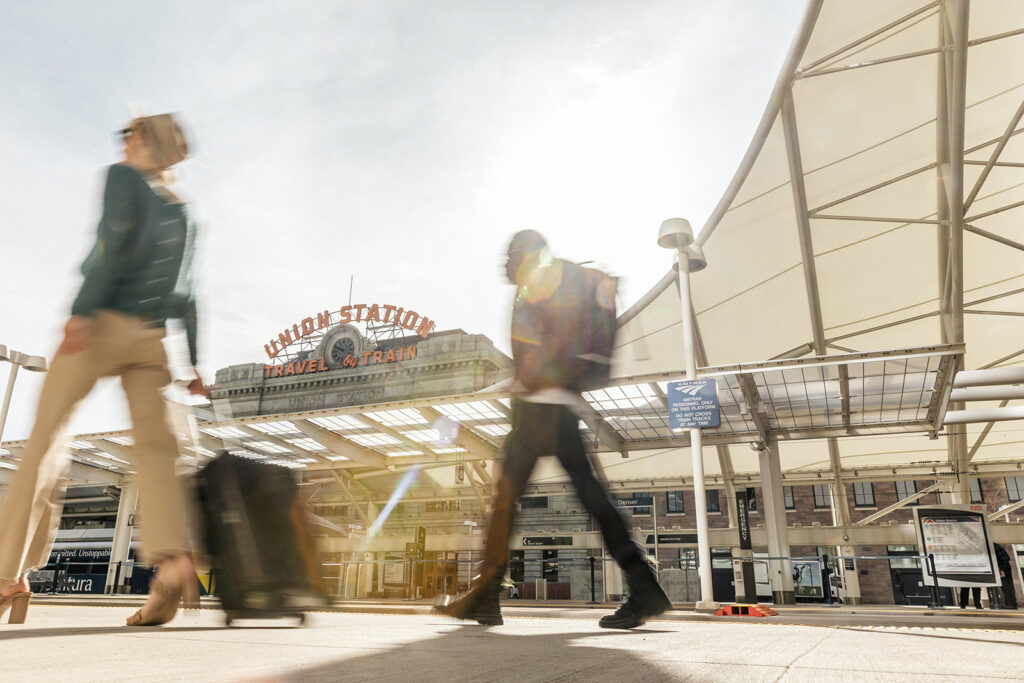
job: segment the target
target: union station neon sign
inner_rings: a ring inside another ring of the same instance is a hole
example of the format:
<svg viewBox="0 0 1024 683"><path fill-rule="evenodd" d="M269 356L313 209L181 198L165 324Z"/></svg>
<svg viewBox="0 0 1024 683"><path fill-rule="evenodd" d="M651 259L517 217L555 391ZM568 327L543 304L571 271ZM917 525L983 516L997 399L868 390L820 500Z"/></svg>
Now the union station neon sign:
<svg viewBox="0 0 1024 683"><path fill-rule="evenodd" d="M339 318L336 323L331 322L331 311L327 310L316 314L316 318L307 317L278 334L276 339L271 339L264 347L269 358L274 359L289 346L334 324L343 324L354 322L375 323L379 325L389 324L414 332L424 338L428 336L435 325L434 321L414 311L387 304L359 304L342 306L338 312Z"/></svg>

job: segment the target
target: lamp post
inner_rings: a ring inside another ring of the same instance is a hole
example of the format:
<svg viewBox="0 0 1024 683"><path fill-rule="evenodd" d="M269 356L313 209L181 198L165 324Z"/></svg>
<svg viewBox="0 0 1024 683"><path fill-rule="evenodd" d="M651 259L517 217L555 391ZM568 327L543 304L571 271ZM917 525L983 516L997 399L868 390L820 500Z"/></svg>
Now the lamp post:
<svg viewBox="0 0 1024 683"><path fill-rule="evenodd" d="M696 380L696 352L691 305L689 274L704 269L707 263L701 248L694 243L693 231L688 221L682 218L670 218L663 222L659 230L658 245L664 248L676 250L678 260L678 274L684 342L684 351L687 379ZM700 583L700 599L695 606L698 611L713 611L719 608L713 597L710 554L702 446L702 436L699 428L691 428L689 432L693 473L698 543L698 571Z"/></svg>
<svg viewBox="0 0 1024 683"><path fill-rule="evenodd" d="M0 361L7 361L11 363L11 369L0 414L0 441L2 441L3 432L18 371L22 367L29 371L43 372L47 371L47 361L45 357L28 355L9 349L4 345L0 345Z"/></svg>

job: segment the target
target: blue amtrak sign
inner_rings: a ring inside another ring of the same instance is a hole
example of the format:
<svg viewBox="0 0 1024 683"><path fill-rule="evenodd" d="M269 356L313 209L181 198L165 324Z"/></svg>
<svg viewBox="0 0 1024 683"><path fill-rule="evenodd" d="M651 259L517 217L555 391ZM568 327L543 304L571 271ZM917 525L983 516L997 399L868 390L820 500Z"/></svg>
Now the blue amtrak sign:
<svg viewBox="0 0 1024 683"><path fill-rule="evenodd" d="M668 383L667 399L668 403L670 429L677 430L710 427L718 427L720 423L719 406L716 380L712 378L685 380Z"/></svg>

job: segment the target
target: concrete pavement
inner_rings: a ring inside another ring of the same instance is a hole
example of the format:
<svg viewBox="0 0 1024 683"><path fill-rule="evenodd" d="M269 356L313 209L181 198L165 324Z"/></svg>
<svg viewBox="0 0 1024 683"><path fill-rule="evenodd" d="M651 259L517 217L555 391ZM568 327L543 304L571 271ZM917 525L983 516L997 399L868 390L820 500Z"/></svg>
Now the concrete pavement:
<svg viewBox="0 0 1024 683"><path fill-rule="evenodd" d="M79 607L32 604L27 625L0 625L0 679L7 681L69 680L82 681L140 680L237 681L403 680L412 681L539 681L786 680L850 680L855 681L1024 680L1024 631L852 626L834 627L791 625L765 621L741 623L709 619L699 621L657 620L629 633L597 628L594 610L567 611L564 616L541 618L519 615L529 608L517 608L502 627L487 628L423 614L311 613L308 627L297 628L294 621L255 621L225 629L220 612L209 608L182 615L165 627L128 629L120 625L132 609L123 606Z"/></svg>

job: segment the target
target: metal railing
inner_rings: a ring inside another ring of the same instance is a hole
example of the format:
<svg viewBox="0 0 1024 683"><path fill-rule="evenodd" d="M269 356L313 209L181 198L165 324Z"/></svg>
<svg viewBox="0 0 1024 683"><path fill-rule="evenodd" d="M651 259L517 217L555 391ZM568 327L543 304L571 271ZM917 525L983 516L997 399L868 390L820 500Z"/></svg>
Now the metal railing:
<svg viewBox="0 0 1024 683"><path fill-rule="evenodd" d="M320 565L321 589L336 599L385 598L416 599L466 589L480 562L472 559L427 558L407 559L394 558L381 560L340 559ZM509 560L504 597L546 600L573 600L594 603L620 599L623 590L618 580L611 580L616 589L610 589L608 565L614 558L592 556L577 558L515 558ZM41 593L116 593L147 594L154 566L132 560L118 562L66 559L29 574L34 591ZM735 566L747 563L815 563L821 576L819 595L812 595L807 599L820 599L831 605L839 596L845 582L835 579L849 570L841 561L851 560L915 562L932 576L936 575L934 555L826 555L817 556L712 556L712 570L724 569L716 563L729 563L730 576ZM701 598L696 557L684 557L654 563L662 584L675 603L695 602ZM198 574L205 592L216 596L216 574L212 568ZM928 589L928 607L941 607L939 586L931 585ZM112 585L107 586L111 566L114 570ZM84 581L103 582L88 585Z"/></svg>

